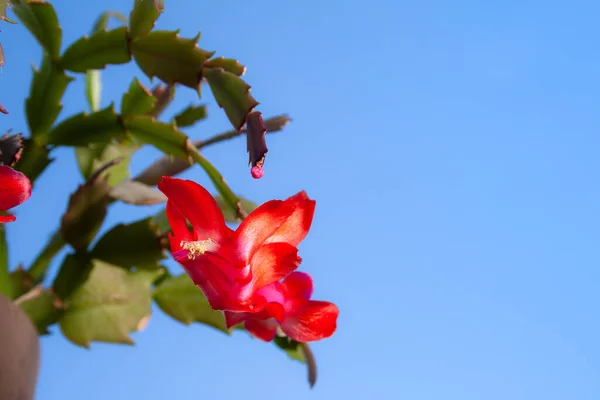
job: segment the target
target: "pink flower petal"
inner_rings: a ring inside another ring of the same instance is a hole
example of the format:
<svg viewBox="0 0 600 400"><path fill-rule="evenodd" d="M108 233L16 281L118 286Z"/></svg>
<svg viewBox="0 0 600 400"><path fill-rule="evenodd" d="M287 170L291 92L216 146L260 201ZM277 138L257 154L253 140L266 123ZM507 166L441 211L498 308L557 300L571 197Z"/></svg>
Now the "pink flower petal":
<svg viewBox="0 0 600 400"><path fill-rule="evenodd" d="M260 320L255 318L253 319L248 319L244 324L246 330L253 336L263 341L268 342L273 340L276 334L277 325L277 321L271 318L266 320Z"/></svg>
<svg viewBox="0 0 600 400"><path fill-rule="evenodd" d="M302 272L292 272L281 284L282 290L287 298L301 298L307 300L311 298L313 291L313 281L310 275L306 273Z"/></svg>
<svg viewBox="0 0 600 400"><path fill-rule="evenodd" d="M298 299L292 300L290 306L291 310L285 319L282 325L282 329L286 335L299 342L310 342L319 340L330 337L336 330L339 311L336 305L329 302L305 300Z"/></svg>
<svg viewBox="0 0 600 400"><path fill-rule="evenodd" d="M298 246L308 233L313 219L316 203L315 201L309 198L305 191L300 192L284 201L287 204L294 206L294 211L286 220L266 241L266 243L281 242L289 243L294 246Z"/></svg>
<svg viewBox="0 0 600 400"><path fill-rule="evenodd" d="M236 261L243 265L248 264L255 251L291 216L294 211L293 205L280 200L272 200L263 204L253 211L240 225L232 236L232 240L235 244L237 248L236 255Z"/></svg>
<svg viewBox="0 0 600 400"><path fill-rule="evenodd" d="M197 238L200 240L210 239L219 242L228 235L223 215L216 202L209 192L201 186L196 183L191 181L168 177L163 177L157 188L167 196L168 202L172 202L183 216L191 223L197 234ZM181 224L178 217L174 222L178 229Z"/></svg>
<svg viewBox="0 0 600 400"><path fill-rule="evenodd" d="M279 281L297 269L301 261L296 247L286 243L271 243L259 247L254 254L250 262L252 276L252 280L249 287L254 292L272 283Z"/></svg>

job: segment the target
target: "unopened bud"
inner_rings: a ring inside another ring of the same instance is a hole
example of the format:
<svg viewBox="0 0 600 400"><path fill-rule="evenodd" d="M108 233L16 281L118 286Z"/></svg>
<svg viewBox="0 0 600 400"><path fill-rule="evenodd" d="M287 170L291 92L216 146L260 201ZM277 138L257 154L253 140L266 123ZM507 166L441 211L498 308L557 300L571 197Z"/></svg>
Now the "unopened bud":
<svg viewBox="0 0 600 400"><path fill-rule="evenodd" d="M264 164L266 154L268 150L266 145L265 136L267 129L262 117L261 113L257 111L253 111L247 116L246 125L247 146L247 150L249 154L249 163L251 167L251 175L256 179L261 178L264 174L263 166Z"/></svg>
<svg viewBox="0 0 600 400"><path fill-rule="evenodd" d="M20 134L10 135L7 133L2 137L0 139L0 165L4 165L11 166L15 164L19 159L21 155L23 148L22 138Z"/></svg>

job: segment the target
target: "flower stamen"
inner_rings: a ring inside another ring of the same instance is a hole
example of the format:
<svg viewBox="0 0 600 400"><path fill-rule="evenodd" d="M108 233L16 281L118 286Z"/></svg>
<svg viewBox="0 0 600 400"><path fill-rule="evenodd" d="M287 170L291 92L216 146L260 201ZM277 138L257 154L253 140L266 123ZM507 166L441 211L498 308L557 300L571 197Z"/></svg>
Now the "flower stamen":
<svg viewBox="0 0 600 400"><path fill-rule="evenodd" d="M210 239L198 241L181 241L180 245L183 249L188 251L188 259L192 260L199 256L204 254L208 251L213 251L219 248L219 244L209 238Z"/></svg>

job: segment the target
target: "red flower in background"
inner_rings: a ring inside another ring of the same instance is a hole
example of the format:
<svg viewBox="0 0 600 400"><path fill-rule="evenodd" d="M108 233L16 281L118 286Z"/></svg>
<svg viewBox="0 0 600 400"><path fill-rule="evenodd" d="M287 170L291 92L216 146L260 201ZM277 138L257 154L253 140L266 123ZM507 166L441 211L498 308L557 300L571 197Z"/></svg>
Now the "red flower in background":
<svg viewBox="0 0 600 400"><path fill-rule="evenodd" d="M304 239L311 225L316 203L303 191L283 201L274 199L255 209L234 232L226 226L222 213L213 197L201 186L191 181L164 177L157 186L168 198L166 212L173 234L169 236L173 257L183 266L195 284L201 288L213 309L240 312L257 312L262 310L270 303L268 290L259 292L264 288L281 280L297 269L301 261L296 246ZM186 219L192 225L192 231L188 229Z"/></svg>
<svg viewBox="0 0 600 400"><path fill-rule="evenodd" d="M310 342L330 337L335 332L339 310L335 304L328 302L310 300L313 290L313 283L310 275L300 272L294 272L281 282L274 283L258 291L257 295L264 297L268 303L262 311L255 313L240 313L225 311L226 324L228 328L243 322L246 330L254 336L265 341L271 341L275 337L278 324L287 336L299 342Z"/></svg>
<svg viewBox="0 0 600 400"><path fill-rule="evenodd" d="M5 211L23 203L31 196L31 183L25 175L8 166L0 166L0 210ZM15 216L10 215L8 216L0 215L0 223L11 222L16 220Z"/></svg>

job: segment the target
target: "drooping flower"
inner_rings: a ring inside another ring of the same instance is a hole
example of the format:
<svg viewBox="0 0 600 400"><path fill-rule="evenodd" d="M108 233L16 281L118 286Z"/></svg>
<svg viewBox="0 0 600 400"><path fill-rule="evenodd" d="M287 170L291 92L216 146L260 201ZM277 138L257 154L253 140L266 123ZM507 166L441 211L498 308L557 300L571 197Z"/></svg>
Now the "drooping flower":
<svg viewBox="0 0 600 400"><path fill-rule="evenodd" d="M19 172L8 166L0 166L0 210L5 211L23 203L25 201L31 196L31 183L27 177L23 173ZM9 215L0 215L0 223L11 222L16 220L15 216Z"/></svg>
<svg viewBox="0 0 600 400"><path fill-rule="evenodd" d="M310 275L300 272L294 272L281 282L276 282L258 291L257 295L264 297L268 303L262 311L255 313L242 312L240 313L225 311L226 324L228 328L243 322L246 330L254 336L264 341L271 341L275 337L278 324L287 336L299 342L308 342L320 340L329 337L335 332L339 311L336 305L330 302L310 300L313 290L313 283Z"/></svg>
<svg viewBox="0 0 600 400"><path fill-rule="evenodd" d="M297 269L301 261L296 247L308 233L313 218L315 203L303 191L285 200L272 200L265 203L252 212L235 231L227 227L222 213L213 197L201 186L194 182L175 178L164 177L157 186L168 198L166 212L173 233L169 236L172 255L184 268L196 285L202 289L213 309L241 312L258 312L268 304L265 294L256 294L263 288L284 278ZM193 227L189 231L186 220Z"/></svg>

